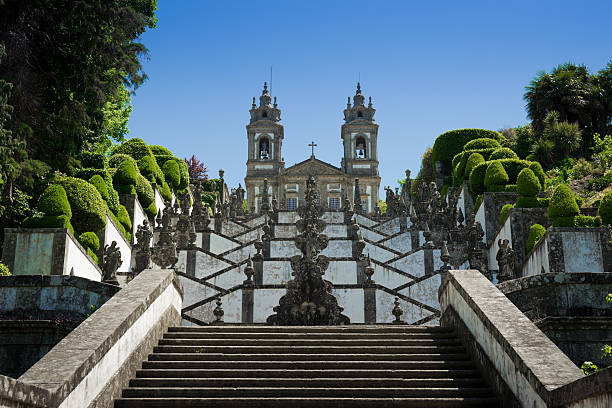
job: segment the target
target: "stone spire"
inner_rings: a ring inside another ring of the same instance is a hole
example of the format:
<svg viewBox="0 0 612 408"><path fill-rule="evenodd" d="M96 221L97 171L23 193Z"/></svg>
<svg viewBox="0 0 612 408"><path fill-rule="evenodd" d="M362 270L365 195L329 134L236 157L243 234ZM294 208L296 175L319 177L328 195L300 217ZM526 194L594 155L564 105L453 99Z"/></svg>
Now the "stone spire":
<svg viewBox="0 0 612 408"><path fill-rule="evenodd" d="M307 182L305 197L305 205L297 208L301 219L297 221L296 226L300 234L296 237L295 244L302 254L291 257L291 264L293 279L287 283L287 293L280 299L279 305L273 308L275 314L267 318L267 323L273 325L343 325L351 323L349 318L342 314L343 308L338 305L337 300L332 294L332 285L329 281L323 280L323 276L329 264L328 258L319 254L328 246L328 237L322 233L326 224L322 219L323 207L317 203L317 187L314 179L311 175Z"/></svg>
<svg viewBox="0 0 612 408"><path fill-rule="evenodd" d="M275 122L280 122L280 109L278 109L277 99L274 96L274 104L272 104L272 98L268 90L267 82L264 82L264 87L261 95L259 98L259 106L256 105L254 96L252 106L250 110L251 117L250 124L261 120L267 120Z"/></svg>
<svg viewBox="0 0 612 408"><path fill-rule="evenodd" d="M369 97L368 105L366 107L365 101L365 97L362 93L361 86L358 81L356 92L353 98L353 105L351 108L350 96L348 100L347 107L344 112L345 116L345 122L350 122L354 120L364 120L370 122L374 122L374 118L375 110L373 106L371 97Z"/></svg>

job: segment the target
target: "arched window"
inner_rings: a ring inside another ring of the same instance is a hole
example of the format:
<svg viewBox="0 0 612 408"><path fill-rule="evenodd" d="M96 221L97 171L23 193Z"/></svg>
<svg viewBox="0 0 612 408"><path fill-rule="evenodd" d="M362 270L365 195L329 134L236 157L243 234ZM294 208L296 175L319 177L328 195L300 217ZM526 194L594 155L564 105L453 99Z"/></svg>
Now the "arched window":
<svg viewBox="0 0 612 408"><path fill-rule="evenodd" d="M360 136L356 139L355 152L355 157L358 158L363 159L367 158L367 155L365 138Z"/></svg>
<svg viewBox="0 0 612 408"><path fill-rule="evenodd" d="M358 117L361 118L363 117L363 114L360 110L358 113Z"/></svg>
<svg viewBox="0 0 612 408"><path fill-rule="evenodd" d="M263 119L264 118L267 118L267 111L264 111L262 114Z"/></svg>
<svg viewBox="0 0 612 408"><path fill-rule="evenodd" d="M258 156L260 160L266 160L270 159L270 146L269 139L266 137L262 137L260 141L259 142L259 156Z"/></svg>

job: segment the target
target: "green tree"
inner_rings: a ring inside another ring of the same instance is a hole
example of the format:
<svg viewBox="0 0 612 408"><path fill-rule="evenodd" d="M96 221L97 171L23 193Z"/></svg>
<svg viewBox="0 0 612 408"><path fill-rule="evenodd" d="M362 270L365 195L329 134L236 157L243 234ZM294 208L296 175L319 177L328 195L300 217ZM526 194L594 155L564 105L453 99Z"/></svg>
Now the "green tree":
<svg viewBox="0 0 612 408"><path fill-rule="evenodd" d="M582 134L577 123L559 122L559 113L551 110L545 119L545 125L542 137L547 140L553 143L553 151L555 160L559 160L564 158L575 152L580 147L580 143L582 139Z"/></svg>

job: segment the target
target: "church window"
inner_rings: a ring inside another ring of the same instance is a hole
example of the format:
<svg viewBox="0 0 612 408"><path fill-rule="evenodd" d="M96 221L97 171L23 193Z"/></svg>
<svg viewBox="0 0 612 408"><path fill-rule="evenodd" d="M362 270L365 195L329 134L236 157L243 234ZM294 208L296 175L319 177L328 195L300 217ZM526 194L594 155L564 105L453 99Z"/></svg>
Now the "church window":
<svg viewBox="0 0 612 408"><path fill-rule="evenodd" d="M264 111L262 114L263 119L264 118L267 118L267 111Z"/></svg>
<svg viewBox="0 0 612 408"><path fill-rule="evenodd" d="M366 200L362 200L362 212L364 216L367 212L367 202Z"/></svg>
<svg viewBox="0 0 612 408"><path fill-rule="evenodd" d="M270 157L270 145L269 140L267 137L263 137L259 142L259 159L262 160L268 160Z"/></svg>
<svg viewBox="0 0 612 408"><path fill-rule="evenodd" d="M358 117L361 118L363 117L363 114L360 110L358 113Z"/></svg>
<svg viewBox="0 0 612 408"><path fill-rule="evenodd" d="M336 210L340 209L340 198L336 197L333 197L329 198L329 208L332 210Z"/></svg>
<svg viewBox="0 0 612 408"><path fill-rule="evenodd" d="M287 210L295 210L297 207L297 198L287 198Z"/></svg>
<svg viewBox="0 0 612 408"><path fill-rule="evenodd" d="M357 158L363 159L367 158L366 145L365 138L363 137L358 137L356 141L356 145L355 156Z"/></svg>

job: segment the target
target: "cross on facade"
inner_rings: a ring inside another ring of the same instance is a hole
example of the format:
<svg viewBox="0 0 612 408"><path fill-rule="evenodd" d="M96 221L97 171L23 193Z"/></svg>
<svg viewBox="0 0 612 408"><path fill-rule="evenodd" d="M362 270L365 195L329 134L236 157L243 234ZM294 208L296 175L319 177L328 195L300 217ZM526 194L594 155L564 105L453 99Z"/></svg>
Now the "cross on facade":
<svg viewBox="0 0 612 408"><path fill-rule="evenodd" d="M312 141L311 144L307 145L310 146L312 149L311 157L314 157L314 147L317 146L319 146L313 142L315 141Z"/></svg>

